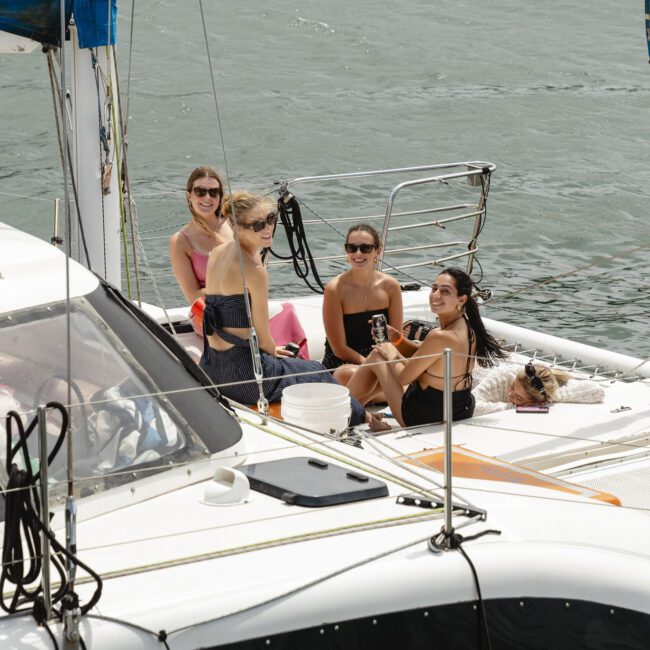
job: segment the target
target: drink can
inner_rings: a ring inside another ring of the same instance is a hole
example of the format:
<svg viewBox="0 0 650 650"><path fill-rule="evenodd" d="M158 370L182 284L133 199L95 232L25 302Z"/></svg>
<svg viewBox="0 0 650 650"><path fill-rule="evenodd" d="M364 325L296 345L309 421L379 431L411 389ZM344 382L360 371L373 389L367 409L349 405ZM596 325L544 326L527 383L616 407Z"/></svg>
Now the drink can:
<svg viewBox="0 0 650 650"><path fill-rule="evenodd" d="M372 333L373 339L376 344L382 343L388 341L388 331L386 318L384 314L374 314L372 317Z"/></svg>

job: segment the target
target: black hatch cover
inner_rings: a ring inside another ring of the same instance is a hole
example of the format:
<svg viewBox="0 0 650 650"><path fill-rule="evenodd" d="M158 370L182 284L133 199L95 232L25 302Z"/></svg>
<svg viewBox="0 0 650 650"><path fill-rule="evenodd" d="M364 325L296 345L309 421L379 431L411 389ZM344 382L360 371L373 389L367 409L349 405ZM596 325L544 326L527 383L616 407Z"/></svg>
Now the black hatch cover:
<svg viewBox="0 0 650 650"><path fill-rule="evenodd" d="M385 483L344 467L320 459L305 457L290 458L247 465L237 468L248 477L252 489L283 500L287 503L309 507L317 507L333 505L388 496L388 489Z"/></svg>

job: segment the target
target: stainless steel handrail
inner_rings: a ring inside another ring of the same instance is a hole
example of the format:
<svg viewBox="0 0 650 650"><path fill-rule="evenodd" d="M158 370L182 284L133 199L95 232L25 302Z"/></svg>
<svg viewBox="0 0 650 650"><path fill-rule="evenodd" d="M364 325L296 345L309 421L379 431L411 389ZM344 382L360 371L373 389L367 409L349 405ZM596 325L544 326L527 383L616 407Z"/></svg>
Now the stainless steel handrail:
<svg viewBox="0 0 650 650"><path fill-rule="evenodd" d="M384 223L380 237L383 247L385 245L394 203L397 196L404 189L432 183L445 183L450 180L462 178L479 178L485 169L491 172L497 167L491 163L485 163L474 162L470 163L458 163L454 165L443 166L440 168L452 168L462 164L467 169L462 172L451 173L422 179L415 179L398 184L390 193L387 205ZM468 246L475 241L480 230L479 219L485 213L486 195L483 187L477 208L472 239L468 242ZM455 259L465 256L469 256L467 272L470 273L474 255L477 250L476 246L474 251L470 250L466 253L460 254L449 259ZM378 262L378 269L383 270L383 259Z"/></svg>
<svg viewBox="0 0 650 650"><path fill-rule="evenodd" d="M389 265L394 271L402 271L409 268L428 267L467 257L467 271L471 272L474 256L478 250L477 240L485 212L488 185L483 180L486 173L490 173L497 168L493 163L480 161L463 161L459 162L356 172L301 177L283 182L281 188L286 189L301 184L328 182L374 177L392 174L409 174L429 171L442 172L432 176L404 181L396 185L390 192L384 214L359 217L338 217L330 219L311 219L303 221L303 225L326 225L383 219L380 236L383 252L376 267L381 271L390 256L411 251L424 251L437 248L467 247L461 251L433 260L420 261L402 265ZM394 212L394 204L399 194L413 188L430 184L449 185L450 181L464 178L468 180L469 185L480 187L481 192L477 203L464 203ZM391 249L386 247L389 233L403 232L423 228L445 228L447 224L474 218L472 234L468 240L447 242ZM463 213L417 223L403 223L403 219L410 216L447 213L459 210ZM336 261L345 259L344 255L314 256L313 261ZM292 264L293 260L274 260L269 266ZM399 224L391 225L395 218L402 220Z"/></svg>
<svg viewBox="0 0 650 650"><path fill-rule="evenodd" d="M453 416L451 376L452 376L452 352L451 348L444 348L444 383L443 406L443 415L445 428L444 437L444 497L445 531L448 536L453 532L452 519L453 502L452 499L452 456L453 452L452 441L452 420Z"/></svg>
<svg viewBox="0 0 650 650"><path fill-rule="evenodd" d="M437 169L449 169L463 166L475 168L467 174L480 174L482 169L487 166L492 171L497 168L493 163L478 161L467 161L463 162L459 162L408 167L366 171L325 175L302 177L287 181L287 186L303 183L310 182L334 180L340 180L346 178L356 178L397 173L413 173Z"/></svg>

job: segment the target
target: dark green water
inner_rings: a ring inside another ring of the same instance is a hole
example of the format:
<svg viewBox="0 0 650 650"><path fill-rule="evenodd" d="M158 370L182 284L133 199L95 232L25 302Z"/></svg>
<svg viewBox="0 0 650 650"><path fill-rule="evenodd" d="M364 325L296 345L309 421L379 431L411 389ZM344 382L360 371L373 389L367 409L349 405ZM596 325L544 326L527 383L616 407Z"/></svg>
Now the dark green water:
<svg viewBox="0 0 650 650"><path fill-rule="evenodd" d="M480 241L484 283L499 295L594 262L590 269L499 302L488 315L643 357L650 355L650 249L625 254L609 262L605 258L650 242L648 211L650 196L650 81L641 2L586 3L575 0L552 0L529 7L513 0L440 0L399 0L389 4L366 1L223 2L203 1L219 100L227 161L233 186L270 190L275 180L299 176L476 159L497 163L488 206L488 223ZM166 237L187 217L181 190L191 168L206 163L224 167L198 2L143 1L136 2L128 132L130 173L148 256L164 297L172 303L181 297L169 272ZM51 235L51 200L63 195L45 59L38 51L28 56L0 55L0 219L46 237ZM119 41L121 84L126 90L131 3L120 2ZM347 190L318 197L323 212L357 202L374 206L373 201ZM291 292L301 285L283 275L274 279L276 289ZM337 252L341 241L334 236L329 244ZM146 296L153 298L151 284L144 282Z"/></svg>

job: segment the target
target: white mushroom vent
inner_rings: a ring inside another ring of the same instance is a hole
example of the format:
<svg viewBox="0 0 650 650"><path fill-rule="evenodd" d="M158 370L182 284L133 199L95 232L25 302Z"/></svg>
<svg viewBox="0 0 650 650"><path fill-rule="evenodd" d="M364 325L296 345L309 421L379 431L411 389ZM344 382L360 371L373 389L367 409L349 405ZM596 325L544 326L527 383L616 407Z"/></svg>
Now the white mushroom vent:
<svg viewBox="0 0 650 650"><path fill-rule="evenodd" d="M208 505L233 505L245 503L249 500L250 487L248 477L238 470L227 467L218 467L213 478L206 486L202 502Z"/></svg>

